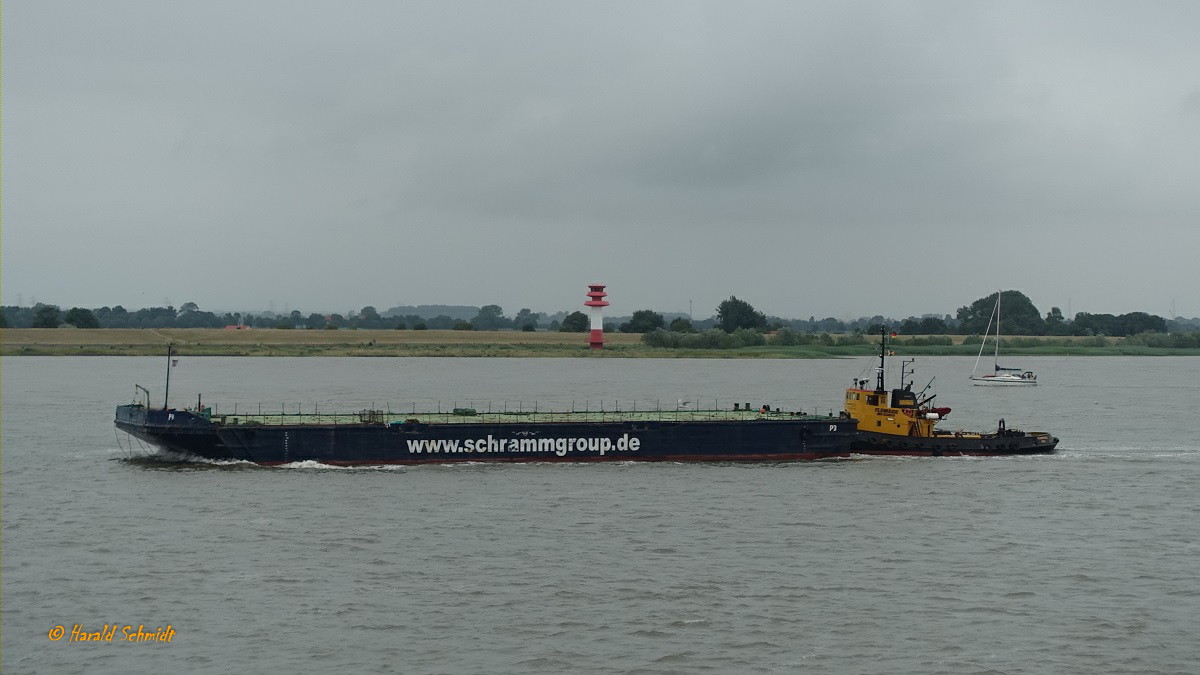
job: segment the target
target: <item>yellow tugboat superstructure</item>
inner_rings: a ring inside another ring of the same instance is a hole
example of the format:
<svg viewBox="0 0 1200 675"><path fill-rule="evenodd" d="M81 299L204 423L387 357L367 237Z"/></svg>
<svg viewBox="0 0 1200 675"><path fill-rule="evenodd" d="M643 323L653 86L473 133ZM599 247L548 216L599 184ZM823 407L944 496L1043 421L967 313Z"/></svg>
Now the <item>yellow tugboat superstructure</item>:
<svg viewBox="0 0 1200 675"><path fill-rule="evenodd" d="M850 388L846 390L845 410L849 416L859 421L859 429L901 436L930 437L934 435L934 426L950 409L922 408L918 406L916 396L913 392L905 390L894 390L890 393L863 389Z"/></svg>

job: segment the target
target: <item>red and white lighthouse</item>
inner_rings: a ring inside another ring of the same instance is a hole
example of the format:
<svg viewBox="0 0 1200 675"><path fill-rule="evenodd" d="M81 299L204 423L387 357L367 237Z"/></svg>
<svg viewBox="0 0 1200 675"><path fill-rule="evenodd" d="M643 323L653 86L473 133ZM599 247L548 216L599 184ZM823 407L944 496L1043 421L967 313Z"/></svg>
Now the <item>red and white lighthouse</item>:
<svg viewBox="0 0 1200 675"><path fill-rule="evenodd" d="M589 308L590 328L590 335L589 344L592 349L603 349L603 308L610 304L604 299L607 295L604 284L589 284L588 300L583 304Z"/></svg>

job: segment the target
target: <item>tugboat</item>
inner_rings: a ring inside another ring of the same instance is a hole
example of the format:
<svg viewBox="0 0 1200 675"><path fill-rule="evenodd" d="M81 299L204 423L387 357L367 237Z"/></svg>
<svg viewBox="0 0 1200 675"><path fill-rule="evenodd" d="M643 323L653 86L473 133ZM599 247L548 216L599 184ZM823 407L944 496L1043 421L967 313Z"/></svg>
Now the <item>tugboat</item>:
<svg viewBox="0 0 1200 675"><path fill-rule="evenodd" d="M901 387L887 391L884 376L888 351L888 334L881 330L879 362L874 389L867 389L868 379L858 379L846 391L844 417L858 422L857 436L852 445L854 453L869 455L956 456L1001 456L1052 453L1060 439L1042 431L1026 432L1006 426L1005 420L1000 418L996 432L943 431L934 427L952 411L950 407L935 407L931 405L936 394L925 396L928 386L921 392L912 392L912 382L905 383L907 362L902 362Z"/></svg>

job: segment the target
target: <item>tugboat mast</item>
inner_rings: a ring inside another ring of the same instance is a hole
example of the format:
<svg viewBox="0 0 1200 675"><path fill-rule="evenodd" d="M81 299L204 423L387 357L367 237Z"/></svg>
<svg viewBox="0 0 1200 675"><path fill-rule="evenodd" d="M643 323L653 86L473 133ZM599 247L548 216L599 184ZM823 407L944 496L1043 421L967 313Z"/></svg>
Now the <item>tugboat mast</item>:
<svg viewBox="0 0 1200 675"><path fill-rule="evenodd" d="M880 363L877 372L877 381L876 392L881 393L885 392L885 383L884 378L886 346L886 328L881 328L881 338Z"/></svg>

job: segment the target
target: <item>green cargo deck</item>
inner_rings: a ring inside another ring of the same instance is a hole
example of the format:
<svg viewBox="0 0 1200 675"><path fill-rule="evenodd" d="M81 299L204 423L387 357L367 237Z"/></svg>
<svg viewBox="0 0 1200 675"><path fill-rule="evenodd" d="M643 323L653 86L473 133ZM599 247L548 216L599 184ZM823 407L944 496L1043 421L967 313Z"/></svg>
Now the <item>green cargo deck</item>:
<svg viewBox="0 0 1200 675"><path fill-rule="evenodd" d="M467 409L449 412L404 412L377 410L365 410L354 413L289 412L244 414L206 414L215 423L231 426L362 425L421 424L479 424L606 423L689 422L815 420L830 418L801 412L745 410L666 410L611 411L523 411L481 412Z"/></svg>

